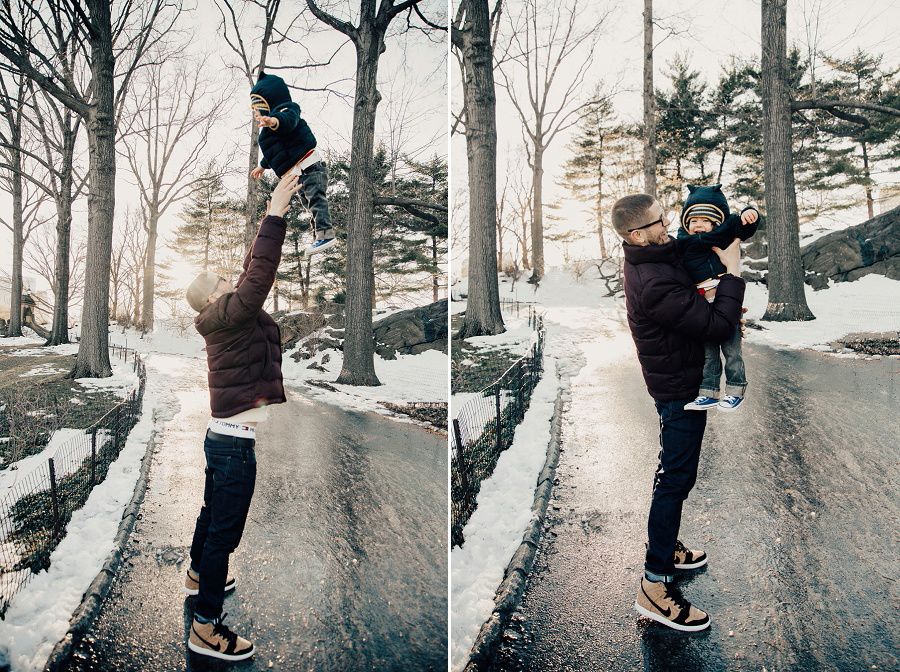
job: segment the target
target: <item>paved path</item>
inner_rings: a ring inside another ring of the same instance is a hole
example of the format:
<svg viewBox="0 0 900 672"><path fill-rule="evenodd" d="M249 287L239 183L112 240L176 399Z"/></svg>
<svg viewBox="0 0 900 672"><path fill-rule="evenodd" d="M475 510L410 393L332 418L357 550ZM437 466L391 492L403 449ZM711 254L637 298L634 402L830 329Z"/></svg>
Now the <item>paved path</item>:
<svg viewBox="0 0 900 672"><path fill-rule="evenodd" d="M205 379L194 368L195 386L182 394L182 409L158 441L142 516L126 549L127 562L88 638L71 661L69 670L135 671L210 670L446 670L447 597L446 437L374 414L354 412L308 400L289 390L289 403L270 408L269 420L259 429L257 485L245 534L230 567L238 582L236 592L224 601L229 624L253 640L258 652L251 660L229 665L187 652L186 639L194 601L181 593L193 526L202 496L203 471L202 442L207 410Z"/></svg>
<svg viewBox="0 0 900 672"><path fill-rule="evenodd" d="M539 671L732 670L900 670L900 360L860 361L751 345L745 349L751 387L743 408L732 414L718 413L710 417L697 486L685 505L681 539L705 549L711 557L707 569L684 574L681 583L686 597L711 613L712 628L697 634L678 633L646 619L638 619L633 610L646 535L646 515L658 447L658 421L633 356L584 367L576 380L562 427L562 454L551 514L522 605L504 639L495 669Z"/></svg>

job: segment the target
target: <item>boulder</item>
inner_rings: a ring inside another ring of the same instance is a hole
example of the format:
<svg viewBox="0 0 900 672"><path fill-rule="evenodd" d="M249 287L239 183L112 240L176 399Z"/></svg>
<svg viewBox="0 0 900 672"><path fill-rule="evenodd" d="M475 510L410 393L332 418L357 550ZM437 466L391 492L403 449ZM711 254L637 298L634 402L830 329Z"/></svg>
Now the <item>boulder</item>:
<svg viewBox="0 0 900 672"><path fill-rule="evenodd" d="M387 359L392 359L396 353L407 354L415 354L430 349L437 349L447 352L448 318L447 300L443 300L424 306L398 312L373 323L373 333L376 343L376 352Z"/></svg>
<svg viewBox="0 0 900 672"><path fill-rule="evenodd" d="M852 281L871 273L875 273L900 281L900 206L855 226L823 236L804 248L801 253L803 265L807 275L807 283L816 288L827 286L827 281Z"/></svg>

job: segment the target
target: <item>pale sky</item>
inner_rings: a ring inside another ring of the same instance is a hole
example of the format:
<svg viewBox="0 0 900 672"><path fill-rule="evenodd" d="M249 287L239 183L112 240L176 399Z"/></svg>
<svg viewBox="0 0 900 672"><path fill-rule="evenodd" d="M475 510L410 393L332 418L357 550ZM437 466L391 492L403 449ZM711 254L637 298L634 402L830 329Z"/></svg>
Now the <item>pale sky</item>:
<svg viewBox="0 0 900 672"><path fill-rule="evenodd" d="M654 7L657 23L673 28L671 36L658 25L654 32L654 83L657 88L666 88L668 63L677 54L689 54L692 69L700 71L708 84L714 85L724 64L734 55L750 57L759 55L761 12L760 0L655 0ZM788 0L788 41L806 52L810 43L817 44L817 51L839 56L849 55L858 47L866 52L883 54L885 67L900 67L900 3L892 0L864 0L852 3L840 0ZM615 109L628 121L640 121L642 117L643 33L643 2L633 0L626 3L609 3L613 9L597 44L588 86L599 80L617 84L618 93L614 98ZM583 212L584 205L571 199L568 190L556 185L570 152L566 147L570 137L559 136L545 155L544 202L561 204L560 212L574 227L582 223L587 229L589 215ZM498 170L502 181L510 149L521 143L518 118L504 90L497 88ZM466 179L465 138L456 134L451 140L452 168L451 199ZM554 243L544 242L548 265L562 263L562 251ZM458 68L454 62L451 69L452 96L460 96ZM600 254L595 235L587 240L588 256ZM454 255L453 267L457 268L458 255ZM599 10L600 3L588 3ZM514 4L507 7L507 12L513 11Z"/></svg>
<svg viewBox="0 0 900 672"><path fill-rule="evenodd" d="M404 152L423 160L435 155L447 158L447 133L446 40L431 41L418 31L399 34L407 21L400 15L386 42L388 48L379 61L379 89L383 98L378 108L375 139L390 144L392 136L399 139ZM218 34L219 14L212 0L199 0L197 10L183 16L178 26L191 36L191 49L212 51L209 68L211 77L226 91L232 104L228 115L218 126L209 149L209 156L224 157L237 146L236 174L228 183L237 196L244 196L250 119L249 87L244 79L229 72L228 67L236 62L228 46ZM327 151L346 152L350 146L355 68L355 48L348 43L327 67L295 71L270 70L291 84L311 89L328 87L343 95L318 91L292 91L292 96L316 136L319 148ZM300 20L289 33L291 37L300 41L301 45L287 45L270 51L267 60L270 67L305 64L310 58L326 60L346 38L334 30L318 22L316 34L307 35ZM181 222L177 217L183 203L173 204L160 223L161 243L157 259L174 261L173 275L190 279L195 269L169 252L164 241ZM138 206L139 200L124 156L117 160L116 227L120 222L128 205ZM446 24L446 13L440 0L426 0L421 4L423 13L438 24ZM8 269L11 259L11 232L0 225L0 262ZM86 236L86 198L76 204L74 236ZM359 20L348 12L351 1L329 3L329 10L343 20ZM286 27L288 13L305 10L305 3L282 3L282 19L276 25ZM12 201L6 193L0 193L0 212L9 213ZM254 32L245 42L252 46L254 59L258 58L259 44ZM254 8L251 3L236 2L235 7ZM25 269L25 276L34 276Z"/></svg>

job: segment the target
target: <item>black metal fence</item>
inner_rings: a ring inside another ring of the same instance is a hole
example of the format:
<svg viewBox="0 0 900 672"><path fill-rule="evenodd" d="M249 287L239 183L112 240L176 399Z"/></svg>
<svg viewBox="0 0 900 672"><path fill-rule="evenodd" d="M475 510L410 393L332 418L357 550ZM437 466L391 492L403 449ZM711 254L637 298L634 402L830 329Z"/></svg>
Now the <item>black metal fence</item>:
<svg viewBox="0 0 900 672"><path fill-rule="evenodd" d="M464 542L463 528L476 507L481 482L492 474L500 454L511 445L516 427L521 421L530 403L532 393L542 374L544 335L543 318L531 309L528 320L538 335L528 354L513 363L499 379L479 392L477 396L463 405L451 423L451 545L458 546Z"/></svg>
<svg viewBox="0 0 900 672"><path fill-rule="evenodd" d="M118 456L130 431L139 420L146 380L146 373L143 361L134 351L110 344L110 352L126 362L130 360L139 380L138 387L129 396L80 434L67 441L45 462L19 478L0 502L0 619L4 616L13 596L38 572L49 567L51 554L63 537L72 513L84 505L94 486L104 481L110 466Z"/></svg>

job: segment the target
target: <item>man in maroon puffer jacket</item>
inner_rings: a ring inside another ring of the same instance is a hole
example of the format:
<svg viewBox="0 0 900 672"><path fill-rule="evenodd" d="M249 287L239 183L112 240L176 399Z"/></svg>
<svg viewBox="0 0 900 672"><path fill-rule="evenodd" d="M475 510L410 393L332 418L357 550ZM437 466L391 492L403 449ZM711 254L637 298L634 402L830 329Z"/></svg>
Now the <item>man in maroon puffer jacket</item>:
<svg viewBox="0 0 900 672"><path fill-rule="evenodd" d="M624 285L628 320L647 387L660 417L660 451L648 521L648 542L643 575L635 604L637 612L678 630L695 631L709 627L709 615L689 603L673 583L675 569L694 569L707 564L706 553L686 548L678 539L683 503L695 483L707 414L683 408L698 395L704 361L704 341L721 342L729 338L740 325L745 284L739 276L740 253L737 239L725 251L713 247L726 267L712 304L704 299L684 269L673 239L666 232L668 223L657 200L643 193L624 197L613 205L612 224L624 242Z"/></svg>
<svg viewBox="0 0 900 672"><path fill-rule="evenodd" d="M252 643L234 633L223 622L222 608L225 592L234 588L234 580L228 577L228 559L240 541L256 484L255 431L258 422L265 419L267 405L286 401L281 372L281 347L279 325L262 309L275 278L286 230L285 215L291 196L299 189L297 176L283 178L273 191L268 210L244 262L243 271L234 287L225 279L213 273L201 273L188 288L186 299L198 313L194 324L206 343L211 412L204 445L207 466L202 507L196 525L190 552L191 563L185 581L185 593L198 596L188 642L189 649L197 653L226 660L243 660L255 654Z"/></svg>

